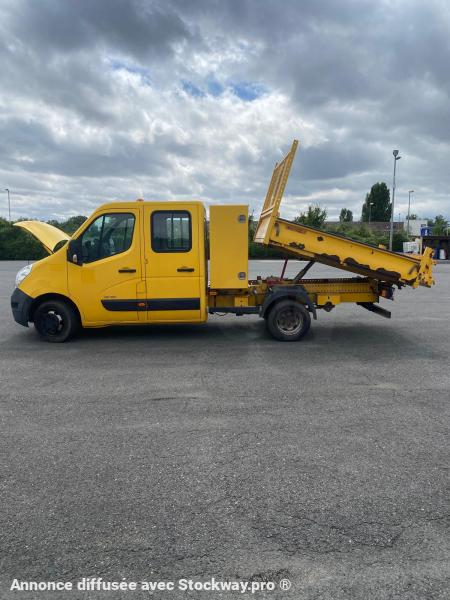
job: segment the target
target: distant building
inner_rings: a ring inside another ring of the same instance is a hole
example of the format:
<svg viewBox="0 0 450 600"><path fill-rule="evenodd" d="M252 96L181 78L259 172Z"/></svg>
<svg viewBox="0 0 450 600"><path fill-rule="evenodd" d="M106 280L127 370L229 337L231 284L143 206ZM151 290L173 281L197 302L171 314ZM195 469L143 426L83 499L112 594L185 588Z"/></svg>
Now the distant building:
<svg viewBox="0 0 450 600"><path fill-rule="evenodd" d="M415 220L410 220L409 222L409 234L412 236L420 236L421 234L421 228L427 225L427 219L419 219ZM407 230L408 228L408 223L406 220L405 226L405 230Z"/></svg>

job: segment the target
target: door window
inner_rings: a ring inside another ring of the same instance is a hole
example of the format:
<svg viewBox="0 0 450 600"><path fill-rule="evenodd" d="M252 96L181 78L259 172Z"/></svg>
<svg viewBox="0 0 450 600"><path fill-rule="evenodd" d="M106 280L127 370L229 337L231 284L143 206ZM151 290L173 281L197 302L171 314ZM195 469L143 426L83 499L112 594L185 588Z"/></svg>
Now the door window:
<svg viewBox="0 0 450 600"><path fill-rule="evenodd" d="M154 211L151 217L151 242L153 251L161 253L184 252L190 251L192 246L192 238L191 217L189 211Z"/></svg>
<svg viewBox="0 0 450 600"><path fill-rule="evenodd" d="M121 253L130 248L132 242L135 220L134 215L129 213L114 213L112 214L104 214L91 223L81 236L83 262L87 263L92 262Z"/></svg>

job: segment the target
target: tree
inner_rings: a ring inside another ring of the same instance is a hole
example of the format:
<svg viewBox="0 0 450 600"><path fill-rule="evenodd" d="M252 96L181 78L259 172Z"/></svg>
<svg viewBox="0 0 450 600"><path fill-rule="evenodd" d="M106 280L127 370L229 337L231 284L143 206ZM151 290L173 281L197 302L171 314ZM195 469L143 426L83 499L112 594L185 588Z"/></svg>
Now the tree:
<svg viewBox="0 0 450 600"><path fill-rule="evenodd" d="M74 233L88 218L82 215L79 215L71 217L66 221L61 224L61 229L70 235Z"/></svg>
<svg viewBox="0 0 450 600"><path fill-rule="evenodd" d="M301 224L317 228L322 228L327 217L327 210L322 208L318 205L309 205L306 213L302 213L294 219L294 223Z"/></svg>
<svg viewBox="0 0 450 600"><path fill-rule="evenodd" d="M342 208L340 213L339 220L342 223L348 222L352 222L353 220L353 215L352 211L346 208Z"/></svg>
<svg viewBox="0 0 450 600"><path fill-rule="evenodd" d="M385 222L390 221L391 215L391 210L390 193L385 182L381 182L373 185L370 191L366 196L362 209L362 215L361 220L366 222L369 221L369 215L371 221L383 221Z"/></svg>
<svg viewBox="0 0 450 600"><path fill-rule="evenodd" d="M389 243L389 236L388 232L369 229L365 223L356 223L352 225L342 222L337 225L335 223L332 228L328 227L328 231L342 235L350 239L353 239L377 247L381 244L387 247ZM394 233L393 242L393 247L394 251L402 251L404 241L408 241L408 237L404 231L401 230Z"/></svg>
<svg viewBox="0 0 450 600"><path fill-rule="evenodd" d="M86 221L87 217L80 215L74 216L67 219L66 221L60 222L56 220L52 220L48 221L48 223L60 229L66 233L70 235L72 234Z"/></svg>
<svg viewBox="0 0 450 600"><path fill-rule="evenodd" d="M443 215L437 215L434 220L431 224L433 228L432 230L432 234L435 235L444 235L448 233L449 225L448 221L445 219Z"/></svg>
<svg viewBox="0 0 450 600"><path fill-rule="evenodd" d="M417 214L413 213L411 215L410 213L409 219L412 220L417 220L418 218Z"/></svg>

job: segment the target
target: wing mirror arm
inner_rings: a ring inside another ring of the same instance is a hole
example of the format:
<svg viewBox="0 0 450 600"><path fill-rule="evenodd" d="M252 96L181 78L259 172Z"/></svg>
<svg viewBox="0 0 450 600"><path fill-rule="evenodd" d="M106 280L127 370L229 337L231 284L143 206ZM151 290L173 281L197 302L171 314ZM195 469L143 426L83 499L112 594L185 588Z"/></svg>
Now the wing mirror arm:
<svg viewBox="0 0 450 600"><path fill-rule="evenodd" d="M76 239L74 240L70 240L68 244L67 255L68 262L70 262L80 267L83 263L82 258L82 251L81 240Z"/></svg>

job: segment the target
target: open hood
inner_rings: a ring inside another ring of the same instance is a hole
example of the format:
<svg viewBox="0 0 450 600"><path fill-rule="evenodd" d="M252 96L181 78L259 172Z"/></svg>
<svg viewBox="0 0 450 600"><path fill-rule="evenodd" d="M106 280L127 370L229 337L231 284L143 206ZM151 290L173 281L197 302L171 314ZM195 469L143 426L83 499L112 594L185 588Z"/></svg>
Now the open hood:
<svg viewBox="0 0 450 600"><path fill-rule="evenodd" d="M36 221L21 221L14 223L14 225L23 228L29 232L41 242L49 254L52 254L57 244L62 241L71 239L69 235L57 228L47 223Z"/></svg>

